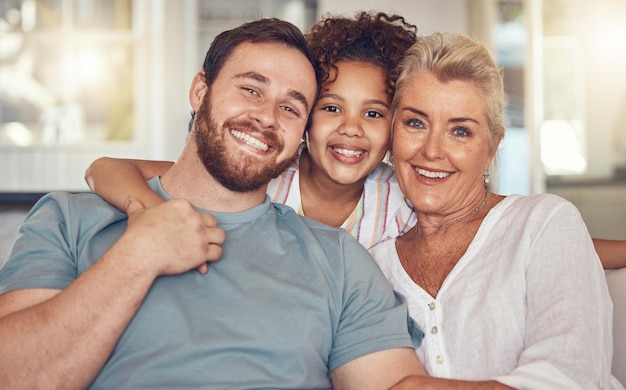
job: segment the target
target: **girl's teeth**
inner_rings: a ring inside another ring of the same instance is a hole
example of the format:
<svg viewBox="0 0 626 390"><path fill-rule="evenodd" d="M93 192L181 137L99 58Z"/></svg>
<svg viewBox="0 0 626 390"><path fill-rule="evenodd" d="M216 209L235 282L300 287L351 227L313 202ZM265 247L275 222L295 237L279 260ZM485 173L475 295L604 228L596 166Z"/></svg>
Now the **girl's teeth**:
<svg viewBox="0 0 626 390"><path fill-rule="evenodd" d="M363 155L365 153L362 151L356 151L347 149L337 148L333 148L333 150L337 153L341 154L348 157L359 157Z"/></svg>

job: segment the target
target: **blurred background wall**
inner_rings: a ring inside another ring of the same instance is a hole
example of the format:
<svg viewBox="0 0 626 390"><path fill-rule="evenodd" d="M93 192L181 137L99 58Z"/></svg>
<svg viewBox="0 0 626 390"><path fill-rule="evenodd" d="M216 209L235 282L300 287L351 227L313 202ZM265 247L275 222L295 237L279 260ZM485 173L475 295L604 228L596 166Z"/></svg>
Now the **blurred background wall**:
<svg viewBox="0 0 626 390"><path fill-rule="evenodd" d="M621 127L626 117L626 78L620 75L626 64L626 3L622 0L405 0L368 1L348 0L73 0L0 0L0 209L14 209L16 204L26 203L51 190L87 191L82 176L87 165L100 155L175 160L186 139L189 110L187 90L213 37L223 30L255 18L274 16L292 21L304 31L325 13L352 14L359 10L372 9L402 14L424 34L439 31L461 32L486 42L503 69L507 92L507 135L501 147L498 191L504 194L554 192L577 204L593 236L626 239L626 131Z"/></svg>

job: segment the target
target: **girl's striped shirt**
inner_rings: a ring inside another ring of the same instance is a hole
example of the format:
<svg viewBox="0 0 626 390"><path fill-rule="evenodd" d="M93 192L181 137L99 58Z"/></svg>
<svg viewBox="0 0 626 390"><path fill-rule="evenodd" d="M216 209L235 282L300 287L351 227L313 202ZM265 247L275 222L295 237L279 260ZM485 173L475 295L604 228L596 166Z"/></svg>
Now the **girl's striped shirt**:
<svg viewBox="0 0 626 390"><path fill-rule="evenodd" d="M417 220L410 201L402 194L394 171L387 163L381 163L368 177L365 182L363 191L356 207L350 215L341 226L359 241L364 247L369 248L379 242L388 238L394 238L406 232L416 224ZM303 215L299 182L299 158L280 176L272 180L269 184L267 192L273 202L287 205L294 209L299 215Z"/></svg>

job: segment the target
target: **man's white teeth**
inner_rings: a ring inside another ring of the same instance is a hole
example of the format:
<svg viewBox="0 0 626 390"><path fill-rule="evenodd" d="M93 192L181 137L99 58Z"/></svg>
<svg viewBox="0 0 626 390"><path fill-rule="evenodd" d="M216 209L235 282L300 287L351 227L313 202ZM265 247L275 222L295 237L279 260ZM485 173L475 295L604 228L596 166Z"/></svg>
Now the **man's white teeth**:
<svg viewBox="0 0 626 390"><path fill-rule="evenodd" d="M443 172L433 172L418 168L417 170L416 168L416 172L421 175L430 178L436 178L441 179L449 176L450 174L451 173Z"/></svg>
<svg viewBox="0 0 626 390"><path fill-rule="evenodd" d="M243 141L247 144L253 147L263 151L267 151L270 147L268 145L249 135L240 131L236 130L231 130L231 134L237 138Z"/></svg>
<svg viewBox="0 0 626 390"><path fill-rule="evenodd" d="M346 149L338 148L333 148L333 149L336 153L341 154L348 157L359 157L363 155L364 153L364 151L358 151Z"/></svg>

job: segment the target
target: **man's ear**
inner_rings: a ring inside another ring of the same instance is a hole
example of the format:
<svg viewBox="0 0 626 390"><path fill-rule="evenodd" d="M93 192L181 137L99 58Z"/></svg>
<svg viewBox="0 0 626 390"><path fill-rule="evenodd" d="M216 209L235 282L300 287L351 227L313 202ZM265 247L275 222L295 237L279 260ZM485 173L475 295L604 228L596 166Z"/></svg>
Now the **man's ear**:
<svg viewBox="0 0 626 390"><path fill-rule="evenodd" d="M194 77L192 81L191 87L189 91L189 97L190 103L194 111L198 111L200 107L204 97L208 90L205 79L205 74L204 70L200 70Z"/></svg>

